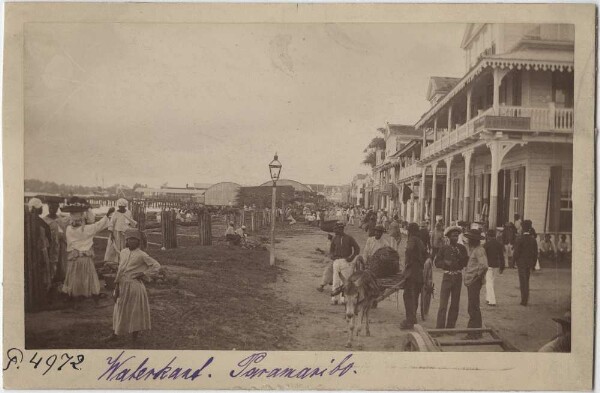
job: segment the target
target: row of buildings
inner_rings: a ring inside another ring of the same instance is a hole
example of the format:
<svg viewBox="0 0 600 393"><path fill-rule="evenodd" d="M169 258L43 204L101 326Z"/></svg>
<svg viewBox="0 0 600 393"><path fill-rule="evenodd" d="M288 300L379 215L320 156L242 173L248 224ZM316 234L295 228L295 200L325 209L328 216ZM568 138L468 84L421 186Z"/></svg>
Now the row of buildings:
<svg viewBox="0 0 600 393"><path fill-rule="evenodd" d="M245 186L232 182L221 182L215 184L195 183L184 188L170 187L151 188L143 187L137 188L133 191L138 197L149 198L169 198L187 200L213 206L235 206L240 189ZM330 202L339 203L347 200L347 187L319 184L305 184L289 179L280 179L277 183L278 187L292 187L296 193L304 193L318 195L323 197ZM268 181L258 186L261 187L272 187L272 182Z"/></svg>
<svg viewBox="0 0 600 393"><path fill-rule="evenodd" d="M385 149L375 149L376 161L370 175L356 175L352 182L349 200L353 203L390 211L395 210L408 221L420 222L441 216L446 224L458 220L486 222L493 228L512 220L514 213L531 220L538 232L570 233L572 224L572 176L574 117L574 26L558 24L468 24L461 43L465 59L465 73L461 78L431 77L427 91L430 107L415 124L410 126L387 124L385 128Z"/></svg>

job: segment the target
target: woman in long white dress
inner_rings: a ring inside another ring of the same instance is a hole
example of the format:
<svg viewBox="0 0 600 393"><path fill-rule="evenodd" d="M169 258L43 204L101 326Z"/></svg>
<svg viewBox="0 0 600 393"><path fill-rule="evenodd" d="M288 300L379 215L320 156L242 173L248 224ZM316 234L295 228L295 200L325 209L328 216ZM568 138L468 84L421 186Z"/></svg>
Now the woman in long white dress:
<svg viewBox="0 0 600 393"><path fill-rule="evenodd" d="M114 292L115 304L113 315L113 333L107 340L112 340L121 335L132 334L132 338L135 343L140 331L151 329L150 307L146 290L143 281L156 274L160 268L160 264L139 248L141 240L140 231L133 229L128 229L125 234L127 247L121 251L118 271L115 280L116 287Z"/></svg>
<svg viewBox="0 0 600 393"><path fill-rule="evenodd" d="M94 236L99 232L107 228L112 211L110 209L108 214L99 221L95 222L95 215L91 210L83 206L67 206L62 210L70 212L71 216L71 220L70 224L66 229L67 255L68 261L66 274L62 289L62 291L78 302L84 298L92 297L97 304L99 299L100 289L100 285L93 260L94 256L93 245Z"/></svg>
<svg viewBox="0 0 600 393"><path fill-rule="evenodd" d="M110 233L105 253L104 262L112 264L116 267L119 261L119 254L125 247L125 239L124 235L125 231L131 227L137 227L137 222L132 217L131 211L127 209L128 205L128 201L123 198L118 199L116 204L118 209L112 216L108 225L108 229Z"/></svg>

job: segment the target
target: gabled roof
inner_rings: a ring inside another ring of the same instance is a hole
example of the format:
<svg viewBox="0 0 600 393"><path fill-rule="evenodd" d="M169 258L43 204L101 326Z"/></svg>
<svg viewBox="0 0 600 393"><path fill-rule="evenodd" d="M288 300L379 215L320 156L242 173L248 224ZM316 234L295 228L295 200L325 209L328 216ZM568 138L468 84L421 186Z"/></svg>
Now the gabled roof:
<svg viewBox="0 0 600 393"><path fill-rule="evenodd" d="M463 49L465 49L471 41L477 34L481 28L482 28L486 25L484 24L479 24L469 23L471 24L467 24L460 47Z"/></svg>
<svg viewBox="0 0 600 393"><path fill-rule="evenodd" d="M459 82L461 78L451 77L437 77L435 76L430 78L429 84L427 92L427 99L431 100L434 95L439 93L446 94Z"/></svg>
<svg viewBox="0 0 600 393"><path fill-rule="evenodd" d="M397 158L401 156L406 152L411 150L413 148L421 143L421 139L413 139L392 155L391 154L390 158Z"/></svg>

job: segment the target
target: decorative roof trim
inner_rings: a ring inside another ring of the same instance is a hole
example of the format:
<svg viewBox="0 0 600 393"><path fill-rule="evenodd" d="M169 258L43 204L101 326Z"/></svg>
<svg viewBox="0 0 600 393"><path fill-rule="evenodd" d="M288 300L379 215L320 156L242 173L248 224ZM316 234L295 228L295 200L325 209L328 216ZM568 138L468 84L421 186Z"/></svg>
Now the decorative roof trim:
<svg viewBox="0 0 600 393"><path fill-rule="evenodd" d="M415 128L420 128L425 123L430 120L433 115L438 112L453 98L468 84L485 69L489 67L493 68L527 70L543 71L548 70L553 71L557 70L563 72L573 72L574 65L573 62L566 62L546 60L527 60L519 59L482 57L477 65L462 78L451 91L436 103L433 107L429 109L415 125Z"/></svg>

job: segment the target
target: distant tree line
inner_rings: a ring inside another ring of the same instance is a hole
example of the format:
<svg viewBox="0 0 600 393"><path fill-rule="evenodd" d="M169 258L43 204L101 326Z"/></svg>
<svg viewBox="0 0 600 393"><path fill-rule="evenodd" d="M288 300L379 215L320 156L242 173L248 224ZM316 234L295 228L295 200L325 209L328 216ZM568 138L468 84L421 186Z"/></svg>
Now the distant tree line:
<svg viewBox="0 0 600 393"><path fill-rule="evenodd" d="M55 182L38 180L39 179L25 179L24 186L26 192L34 192L46 194L55 194L67 196L74 195L86 195L106 192L111 195L116 195L119 189L125 194L129 194L133 191L127 186L119 184L115 184L111 186L103 188L99 186L89 186L61 184ZM140 187L148 187L144 184L136 183L133 187L133 189Z"/></svg>

